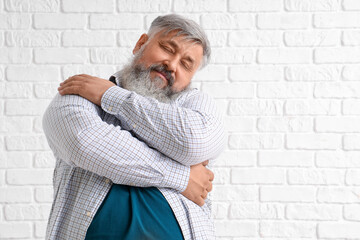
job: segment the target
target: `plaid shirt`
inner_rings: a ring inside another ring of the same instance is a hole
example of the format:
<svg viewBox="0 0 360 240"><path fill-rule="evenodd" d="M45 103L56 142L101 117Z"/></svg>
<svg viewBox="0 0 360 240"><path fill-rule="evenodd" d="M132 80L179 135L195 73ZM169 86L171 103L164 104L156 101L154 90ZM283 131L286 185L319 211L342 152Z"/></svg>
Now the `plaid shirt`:
<svg viewBox="0 0 360 240"><path fill-rule="evenodd" d="M223 127L213 101L206 95L195 89L185 91L175 100L167 104L158 102L154 99L141 96L114 85L106 91L101 100L101 108L78 95L55 96L45 113L43 119L43 128L49 144L56 158L56 164L53 177L54 199L48 223L46 239L84 239L87 230L94 216L113 184L145 187L154 186L159 188L173 210L185 239L214 239L214 230L211 218L211 201L207 198L202 208L180 194L186 189L190 172L190 166L216 157L223 148L225 140Z"/></svg>

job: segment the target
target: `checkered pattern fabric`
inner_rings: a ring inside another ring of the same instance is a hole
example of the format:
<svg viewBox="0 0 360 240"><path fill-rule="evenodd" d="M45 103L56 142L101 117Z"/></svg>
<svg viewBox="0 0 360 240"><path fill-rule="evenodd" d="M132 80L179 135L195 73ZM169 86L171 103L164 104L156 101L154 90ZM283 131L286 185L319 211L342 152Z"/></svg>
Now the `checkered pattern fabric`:
<svg viewBox="0 0 360 240"><path fill-rule="evenodd" d="M195 89L185 91L177 99L170 103L161 103L153 99L141 96L114 85L106 91L102 98L101 108L78 95L55 96L45 113L43 119L44 131L56 159L53 182L54 188L54 199L48 224L46 239L84 239L87 230L96 212L113 184L119 184L142 187L157 186L169 203L179 223L185 239L214 239L214 227L210 216L211 203L208 197L202 208L180 194L186 188L190 172L189 166L207 160L212 160L222 151L225 141L224 131L213 101L206 95Z"/></svg>

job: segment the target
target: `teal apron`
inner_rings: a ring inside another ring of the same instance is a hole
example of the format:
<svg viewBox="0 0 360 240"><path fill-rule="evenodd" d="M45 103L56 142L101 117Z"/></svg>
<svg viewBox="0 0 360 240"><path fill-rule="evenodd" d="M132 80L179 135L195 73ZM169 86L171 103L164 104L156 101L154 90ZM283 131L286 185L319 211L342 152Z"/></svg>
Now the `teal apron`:
<svg viewBox="0 0 360 240"><path fill-rule="evenodd" d="M177 240L184 239L180 228L172 210L161 192L156 187L145 188L133 187L122 185L118 185L114 184L94 217L92 222L89 227L86 236L85 240L110 240L114 239L121 240L167 240L172 239Z"/></svg>

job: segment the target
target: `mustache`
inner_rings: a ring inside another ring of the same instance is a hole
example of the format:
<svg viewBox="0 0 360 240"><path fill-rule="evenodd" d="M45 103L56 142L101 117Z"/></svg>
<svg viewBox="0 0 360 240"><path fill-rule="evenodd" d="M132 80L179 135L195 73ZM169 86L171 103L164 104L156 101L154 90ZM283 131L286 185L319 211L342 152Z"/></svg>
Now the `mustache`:
<svg viewBox="0 0 360 240"><path fill-rule="evenodd" d="M150 72L151 71L155 71L160 72L165 75L165 76L168 81L168 85L171 86L173 85L175 80L174 79L171 73L171 71L169 71L165 65L158 64L154 64L149 67Z"/></svg>

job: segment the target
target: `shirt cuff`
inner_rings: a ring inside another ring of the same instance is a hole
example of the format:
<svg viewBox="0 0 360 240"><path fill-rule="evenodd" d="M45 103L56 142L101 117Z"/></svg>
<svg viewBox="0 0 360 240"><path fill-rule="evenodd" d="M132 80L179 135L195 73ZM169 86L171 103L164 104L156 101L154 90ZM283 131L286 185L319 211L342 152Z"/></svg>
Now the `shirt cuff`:
<svg viewBox="0 0 360 240"><path fill-rule="evenodd" d="M112 115L118 114L120 112L122 103L130 96L131 92L120 87L116 86L112 86L104 93L101 99L101 108L106 112Z"/></svg>
<svg viewBox="0 0 360 240"><path fill-rule="evenodd" d="M166 186L170 186L170 188L174 189L180 192L181 193L186 190L189 181L190 175L190 168L191 167L182 165L183 164L176 163L176 167L167 170L166 173L165 177L163 180L164 183L161 185ZM168 161L174 161L172 160L168 159L170 160Z"/></svg>

